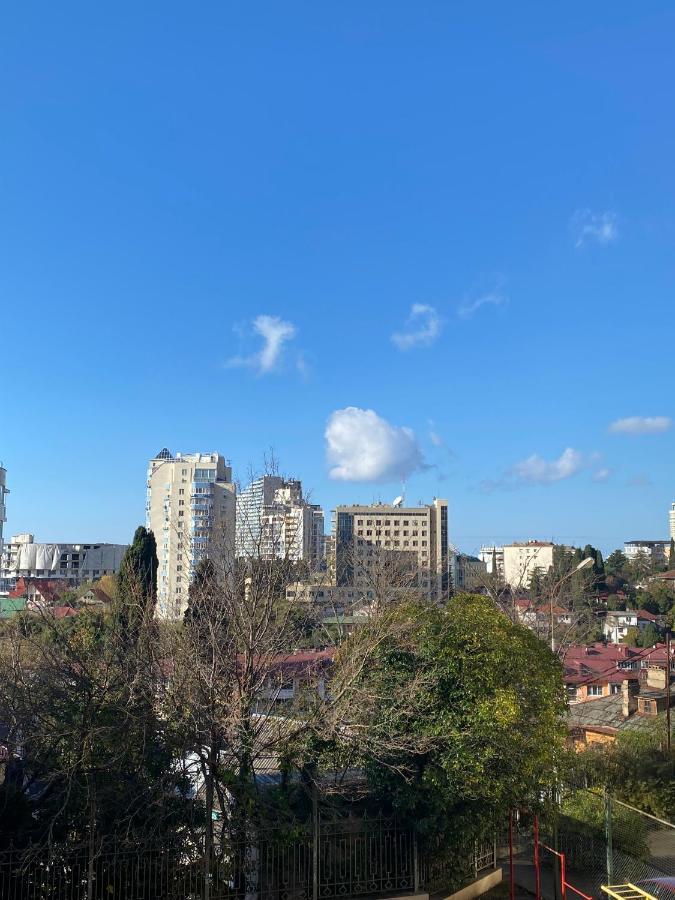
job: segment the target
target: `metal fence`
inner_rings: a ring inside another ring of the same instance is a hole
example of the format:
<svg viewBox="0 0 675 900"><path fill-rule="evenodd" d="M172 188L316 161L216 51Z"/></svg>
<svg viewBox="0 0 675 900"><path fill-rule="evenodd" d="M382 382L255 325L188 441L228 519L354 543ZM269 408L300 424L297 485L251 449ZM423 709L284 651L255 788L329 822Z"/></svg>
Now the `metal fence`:
<svg viewBox="0 0 675 900"><path fill-rule="evenodd" d="M345 818L293 826L292 831L251 832L246 839L226 845L207 863L199 847L187 842L181 847L150 847L117 845L44 847L0 852L0 899L5 900L211 900L335 900L339 898L389 896L454 884L458 871L469 876L495 864L493 846L478 847L468 856L419 850L414 831L391 819Z"/></svg>
<svg viewBox="0 0 675 900"><path fill-rule="evenodd" d="M515 883L537 897L552 898L575 895L602 898L602 884L643 883L648 893L659 894L659 882L652 879L674 878L675 874L675 826L600 792L582 789L566 797L559 812L539 822L536 817L514 814L512 833L500 839L499 859L513 870Z"/></svg>

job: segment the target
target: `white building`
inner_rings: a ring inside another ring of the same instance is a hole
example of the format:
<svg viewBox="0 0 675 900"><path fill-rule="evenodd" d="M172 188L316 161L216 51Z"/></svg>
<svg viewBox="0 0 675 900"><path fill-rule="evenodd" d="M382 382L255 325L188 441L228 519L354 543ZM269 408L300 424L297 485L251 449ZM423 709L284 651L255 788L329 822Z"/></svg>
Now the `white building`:
<svg viewBox="0 0 675 900"><path fill-rule="evenodd" d="M52 580L63 579L74 585L96 580L102 576L118 573L126 545L99 543L36 543L32 533L14 535L5 545L0 560L0 589L4 592L12 590L19 578L47 578Z"/></svg>
<svg viewBox="0 0 675 900"><path fill-rule="evenodd" d="M368 589L382 578L388 579L390 587L397 582L401 588L413 588L433 599L440 599L448 594L450 583L448 524L448 504L446 500L435 499L432 504L413 507L379 504L368 506L340 506L336 508L334 520L336 584Z"/></svg>
<svg viewBox="0 0 675 900"><path fill-rule="evenodd" d="M629 561L634 562L639 559L649 563L653 566L660 566L665 565L669 562L670 548L670 541L650 541L632 540L624 543L624 554Z"/></svg>
<svg viewBox="0 0 675 900"><path fill-rule="evenodd" d="M6 469L0 464L0 557L3 550L3 526L6 521L6 504L5 497L9 492L6 486Z"/></svg>
<svg viewBox="0 0 675 900"><path fill-rule="evenodd" d="M308 503L303 497L301 482L297 480L285 480L278 476L263 476L251 483L237 498L237 531L236 548L238 557L268 559L283 558L295 561L306 560L312 570L320 569L325 557L324 534L324 514L320 506Z"/></svg>
<svg viewBox="0 0 675 900"><path fill-rule="evenodd" d="M669 531L671 540L675 540L675 502L673 502L670 509L669 514Z"/></svg>
<svg viewBox="0 0 675 900"><path fill-rule="evenodd" d="M627 610L621 611L617 610L615 611L608 611L603 626L603 635L612 643L617 644L622 642L627 635L629 629L637 628L641 631L645 629L648 624L657 622L657 616L644 610Z"/></svg>
<svg viewBox="0 0 675 900"><path fill-rule="evenodd" d="M535 572L546 574L553 566L553 556L555 545L551 542L529 541L520 543L515 543L503 546L504 560L504 581L513 588L528 588Z"/></svg>
<svg viewBox="0 0 675 900"><path fill-rule="evenodd" d="M486 565L486 571L488 575L494 575L504 580L504 547L492 545L490 546L481 546L478 557Z"/></svg>
<svg viewBox="0 0 675 900"><path fill-rule="evenodd" d="M159 565L157 581L157 616L170 619L182 616L187 606L189 586L196 564L212 551L226 570L234 563L235 517L236 497L231 468L219 453L171 454L166 448L148 463L146 516L147 526L155 535Z"/></svg>

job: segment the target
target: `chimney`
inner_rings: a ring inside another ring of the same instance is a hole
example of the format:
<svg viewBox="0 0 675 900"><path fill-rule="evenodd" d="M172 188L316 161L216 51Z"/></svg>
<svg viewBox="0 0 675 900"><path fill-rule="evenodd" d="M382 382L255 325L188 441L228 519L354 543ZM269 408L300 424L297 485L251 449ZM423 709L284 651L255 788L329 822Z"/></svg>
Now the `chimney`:
<svg viewBox="0 0 675 900"><path fill-rule="evenodd" d="M626 679L622 683L622 713L625 719L626 718L637 711L637 700L635 696L635 689L639 685L633 684Z"/></svg>
<svg viewBox="0 0 675 900"><path fill-rule="evenodd" d="M650 666L647 669L647 686L652 689L665 690L666 686L666 670Z"/></svg>

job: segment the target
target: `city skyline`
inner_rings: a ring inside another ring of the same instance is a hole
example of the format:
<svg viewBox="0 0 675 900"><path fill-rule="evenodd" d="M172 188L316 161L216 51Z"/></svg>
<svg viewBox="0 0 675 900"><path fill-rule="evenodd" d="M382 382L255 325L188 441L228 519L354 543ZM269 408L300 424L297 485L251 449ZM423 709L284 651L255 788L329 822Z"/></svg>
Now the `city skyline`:
<svg viewBox="0 0 675 900"><path fill-rule="evenodd" d="M11 10L1 39L1 69L8 90L0 163L6 173L0 229L0 291L4 315L3 362L39 439L8 416L0 433L0 458L7 469L7 536L29 530L40 540L128 541L144 518L145 462L162 446L186 452L213 449L231 460L235 479L245 488L273 447L283 476L300 478L311 500L325 507L393 499L405 489L407 502L448 497L450 540L465 552L529 537L613 549L626 541L668 538L667 510L675 498L675 416L666 373L675 323L671 261L675 216L672 165L675 124L666 116L675 69L669 42L675 11L663 1L641 10L628 3L548 9L528 3L483 14L469 5L432 3L413 14L408 4L321 10L304 3L266 10L207 8L203 18L185 19L173 5L163 7L159 42L157 13L125 5L72 18L48 8L37 19L19 6Z"/></svg>

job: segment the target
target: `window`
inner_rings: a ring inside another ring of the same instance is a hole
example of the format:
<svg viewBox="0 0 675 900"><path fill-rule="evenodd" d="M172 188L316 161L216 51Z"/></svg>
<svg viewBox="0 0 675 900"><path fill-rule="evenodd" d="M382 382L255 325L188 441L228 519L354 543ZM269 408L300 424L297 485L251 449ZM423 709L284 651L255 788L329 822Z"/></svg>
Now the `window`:
<svg viewBox="0 0 675 900"><path fill-rule="evenodd" d="M588 685L587 690L587 696L602 696L602 685Z"/></svg>
<svg viewBox="0 0 675 900"><path fill-rule="evenodd" d="M619 684L613 684L610 686L610 690L611 694L617 694L621 692L621 685Z"/></svg>
<svg viewBox="0 0 675 900"><path fill-rule="evenodd" d="M178 512L178 516L180 517L183 517L184 515L184 511L182 510Z"/></svg>
<svg viewBox="0 0 675 900"><path fill-rule="evenodd" d="M180 488L178 493L180 494L178 495L184 495L185 491L183 488Z"/></svg>
<svg viewBox="0 0 675 900"><path fill-rule="evenodd" d="M184 501L185 500L181 499L179 501L179 506L184 506Z"/></svg>

